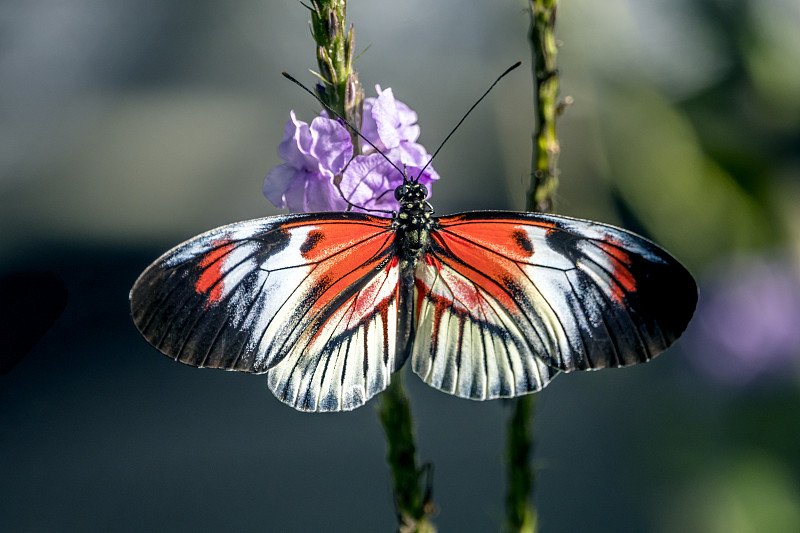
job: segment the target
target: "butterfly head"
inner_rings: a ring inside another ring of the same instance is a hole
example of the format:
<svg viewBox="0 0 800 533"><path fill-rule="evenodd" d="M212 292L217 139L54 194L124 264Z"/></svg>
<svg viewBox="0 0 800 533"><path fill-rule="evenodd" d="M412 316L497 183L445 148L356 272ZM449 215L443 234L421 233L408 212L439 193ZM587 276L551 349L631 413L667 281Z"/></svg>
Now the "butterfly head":
<svg viewBox="0 0 800 533"><path fill-rule="evenodd" d="M424 184L413 181L403 181L405 182L394 190L395 197L401 206L408 206L425 202L428 195L428 191Z"/></svg>

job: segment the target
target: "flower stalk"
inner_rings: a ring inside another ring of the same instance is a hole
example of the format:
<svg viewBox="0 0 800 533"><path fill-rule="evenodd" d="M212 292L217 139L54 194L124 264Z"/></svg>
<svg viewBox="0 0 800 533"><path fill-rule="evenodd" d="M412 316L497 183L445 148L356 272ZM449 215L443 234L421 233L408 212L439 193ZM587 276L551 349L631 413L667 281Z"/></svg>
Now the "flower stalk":
<svg viewBox="0 0 800 533"><path fill-rule="evenodd" d="M354 55L354 30L352 24L346 28L346 0L311 0L311 14L310 29L317 46L316 52L319 71L318 75L322 83L316 86L316 92L321 99L350 123L357 127L361 124L361 116L364 93L353 66ZM359 153L360 140L354 133L350 132L353 145L356 149L355 154Z"/></svg>
<svg viewBox="0 0 800 533"><path fill-rule="evenodd" d="M557 44L554 32L557 8L557 0L529 0L531 20L529 37L534 59L534 91L535 119L533 141L532 170L532 186L528 200L528 211L550 212L553 208L555 192L558 185L557 164L560 148L556 130L556 120L562 108L558 104L559 77L556 66Z"/></svg>
<svg viewBox="0 0 800 533"><path fill-rule="evenodd" d="M534 444L532 435L535 407L535 397L533 393L513 399L513 412L508 426L507 439L508 486L506 500L507 517L506 522L506 528L509 533L534 533L536 529L537 515L535 507L531 502L535 478L535 474L531 465L531 456Z"/></svg>
<svg viewBox="0 0 800 533"><path fill-rule="evenodd" d="M417 462L412 420L409 401L402 385L402 372L398 372L393 375L391 385L382 393L378 413L386 434L388 444L387 459L390 466L394 486L395 504L399 524L398 531L402 533L435 533L436 530L430 519L434 510L431 485L432 465L428 463L419 467Z"/></svg>

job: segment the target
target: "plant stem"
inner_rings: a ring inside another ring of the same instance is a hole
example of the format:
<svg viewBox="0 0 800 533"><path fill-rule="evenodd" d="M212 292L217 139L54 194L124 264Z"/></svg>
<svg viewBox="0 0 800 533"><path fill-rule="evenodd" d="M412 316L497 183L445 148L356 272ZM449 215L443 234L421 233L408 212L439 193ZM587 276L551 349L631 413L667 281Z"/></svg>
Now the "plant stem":
<svg viewBox="0 0 800 533"><path fill-rule="evenodd" d="M507 516L507 528L509 532L532 533L536 530L536 511L530 500L533 493L535 474L531 466L530 456L533 448L532 430L535 405L535 395L529 394L513 400L513 413L509 423L507 436L508 442L507 455L508 469Z"/></svg>
<svg viewBox="0 0 800 533"><path fill-rule="evenodd" d="M557 162L560 150L556 129L556 121L561 109L558 103L558 73L556 67L557 45L554 32L558 0L529 0L531 23L529 37L534 58L534 95L535 115L532 162L532 184L528 199L527 210L545 212L552 210L558 182ZM533 449L533 430L535 410L535 398L532 394L513 399L513 411L508 429L508 446L507 450L508 470L507 514L506 527L510 533L532 533L536 531L537 511L532 501L535 485L535 471L531 465L531 456Z"/></svg>
<svg viewBox="0 0 800 533"><path fill-rule="evenodd" d="M417 467L416 450L409 401L402 384L402 372L396 372L392 377L392 381L388 388L381 394L378 413L385 431L388 445L387 457L391 470L394 489L395 503L399 524L398 531L402 533L435 533L436 529L429 519L434 510L431 498L431 464Z"/></svg>
<svg viewBox="0 0 800 533"><path fill-rule="evenodd" d="M534 57L534 93L536 118L534 128L532 166L533 182L528 201L528 210L547 212L553 209L555 193L558 183L557 162L560 151L556 130L556 120L559 112L558 99L559 80L556 67L557 45L554 32L556 18L557 0L530 0L531 24L529 36Z"/></svg>
<svg viewBox="0 0 800 533"><path fill-rule="evenodd" d="M351 124L360 128L364 95L357 73L353 68L354 52L354 32L352 24L348 30L346 24L346 0L311 0L311 16L310 27L317 46L316 52L320 78L322 83L316 86L317 95ZM359 154L360 139L351 131L352 144Z"/></svg>

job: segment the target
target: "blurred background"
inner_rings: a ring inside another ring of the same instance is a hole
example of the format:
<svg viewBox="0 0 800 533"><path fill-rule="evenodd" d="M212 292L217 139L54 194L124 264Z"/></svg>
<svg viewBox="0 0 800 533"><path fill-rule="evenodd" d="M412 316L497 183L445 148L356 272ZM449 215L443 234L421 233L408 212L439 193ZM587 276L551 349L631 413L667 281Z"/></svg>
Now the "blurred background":
<svg viewBox="0 0 800 533"><path fill-rule="evenodd" d="M128 291L139 273L166 248L220 224L279 213L260 195L264 175L279 162L276 151L290 109L309 122L319 107L279 74L285 69L311 85L315 58L306 9L299 2L139 0L33 2L6 0L0 6L0 272L4 336L0 398L0 520L4 531L178 530L283 531L392 531L396 524L375 401L351 413L315 416L296 412L271 397L264 377L196 369L169 361L140 338L129 318ZM557 212L618 224L653 238L686 264L699 281L700 299L695 319L677 345L649 365L560 377L538 396L536 426L537 501L542 532L800 532L800 5L794 0L573 0L561 2L558 26L562 95L576 100L559 122L562 153ZM353 2L347 7L359 50L371 46L355 64L369 97L378 83L419 113L423 143L431 152L493 79L520 58L528 67L506 78L437 157L433 202L439 214L475 209L523 209L529 178L533 108L526 2ZM496 531L503 520L505 403L453 399L408 377L421 459L435 462L434 490L440 531Z"/></svg>

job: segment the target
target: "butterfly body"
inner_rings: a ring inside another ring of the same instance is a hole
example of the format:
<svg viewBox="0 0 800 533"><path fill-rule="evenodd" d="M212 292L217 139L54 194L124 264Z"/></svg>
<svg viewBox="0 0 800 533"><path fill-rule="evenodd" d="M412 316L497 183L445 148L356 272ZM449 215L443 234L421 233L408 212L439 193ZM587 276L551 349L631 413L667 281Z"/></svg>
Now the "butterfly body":
<svg viewBox="0 0 800 533"><path fill-rule="evenodd" d="M433 209L427 201L427 189L422 183L405 183L396 189L395 195L400 204L400 211L392 218L392 228L397 234L401 257L406 263L403 269L404 273L415 266L416 262L422 255L429 245L430 239L430 232L437 224L436 220L432 217Z"/></svg>
<svg viewBox="0 0 800 533"><path fill-rule="evenodd" d="M394 192L401 208L391 219L353 212L297 214L240 222L205 233L168 251L143 272L131 291L132 316L139 330L150 343L172 358L193 365L267 374L269 387L279 399L303 411L333 411L354 409L388 386L392 375L410 358L413 370L432 387L472 400L509 397L541 390L558 372L624 366L650 360L676 340L690 320L697 299L696 285L687 271L666 252L644 238L612 226L554 215L492 211L434 217L424 185L408 180Z"/></svg>

